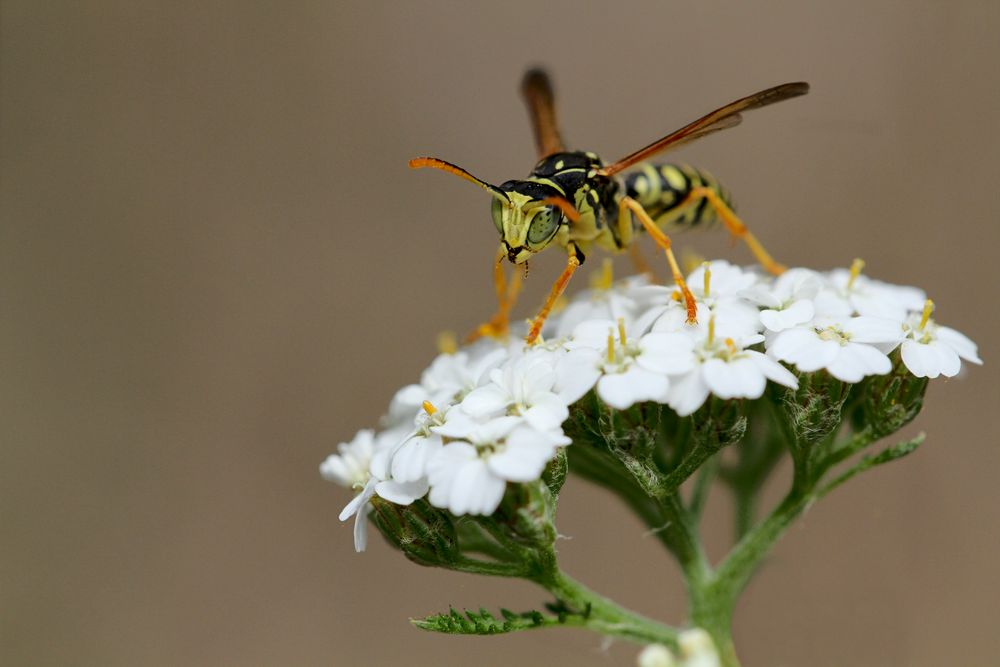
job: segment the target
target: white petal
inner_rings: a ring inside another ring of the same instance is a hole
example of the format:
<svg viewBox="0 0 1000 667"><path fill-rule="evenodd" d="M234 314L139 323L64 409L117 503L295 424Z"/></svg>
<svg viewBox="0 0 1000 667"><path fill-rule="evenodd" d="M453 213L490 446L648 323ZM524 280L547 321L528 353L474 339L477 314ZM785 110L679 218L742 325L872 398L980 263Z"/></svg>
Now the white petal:
<svg viewBox="0 0 1000 667"><path fill-rule="evenodd" d="M358 512L355 518L353 534L354 544L356 552L360 553L365 551L367 543L367 526L368 520L366 512Z"/></svg>
<svg viewBox="0 0 1000 667"><path fill-rule="evenodd" d="M957 374L960 369L961 362L956 352L952 349L935 341L926 344L911 340L905 340L902 345L901 354L904 363L914 376L919 377L935 378L941 375L951 377Z"/></svg>
<svg viewBox="0 0 1000 667"><path fill-rule="evenodd" d="M611 320L589 320L579 324L574 330L570 340L567 344L567 348L572 350L581 347L585 347L593 349L603 349L607 343L608 330L617 331L617 324Z"/></svg>
<svg viewBox="0 0 1000 667"><path fill-rule="evenodd" d="M853 313L853 308L847 300L832 290L824 289L819 292L815 297L813 301L817 316L821 315L837 317L848 317Z"/></svg>
<svg viewBox="0 0 1000 667"><path fill-rule="evenodd" d="M569 352L560 359L556 367L557 380L555 387L557 392L566 404L573 404L593 388L601 374L599 367L601 353L595 350L587 349L579 349Z"/></svg>
<svg viewBox="0 0 1000 667"><path fill-rule="evenodd" d="M634 365L622 375L631 385L633 394L637 401L651 401L666 402L670 383L669 379L666 374L648 370L638 365Z"/></svg>
<svg viewBox="0 0 1000 667"><path fill-rule="evenodd" d="M779 332L772 341L767 353L773 357L795 365L804 372L812 372L824 367L836 359L840 351L840 344L834 341L825 341L819 338L812 329L794 328Z"/></svg>
<svg viewBox="0 0 1000 667"><path fill-rule="evenodd" d="M836 378L844 382L856 383L868 375L883 375L891 371L891 363L887 356L874 347L869 345L857 343L850 343L840 348L841 352L834 361L827 365L827 370Z"/></svg>
<svg viewBox="0 0 1000 667"><path fill-rule="evenodd" d="M757 351L749 350L743 353L749 355L749 359L755 363L760 371L769 379L777 383L793 389L798 388L798 382L796 376L775 360Z"/></svg>
<svg viewBox="0 0 1000 667"><path fill-rule="evenodd" d="M370 479L360 493L347 504L338 517L340 521L344 521L354 514L364 514L361 508L366 505L374 493L378 479Z"/></svg>
<svg viewBox="0 0 1000 667"><path fill-rule="evenodd" d="M403 483L392 480L379 482L375 488L375 492L381 497L397 505L408 505L427 494L429 486L426 477L422 479L410 482Z"/></svg>
<svg viewBox="0 0 1000 667"><path fill-rule="evenodd" d="M982 360L978 357L978 347L972 340L957 330L948 327L938 326L935 332L935 336L954 350L961 358L976 364L983 364Z"/></svg>
<svg viewBox="0 0 1000 667"><path fill-rule="evenodd" d="M432 487L445 484L449 484L459 466L468 461L477 458L477 452L474 446L466 442L453 442L443 446L432 459L427 462L427 469L429 481Z"/></svg>
<svg viewBox="0 0 1000 667"><path fill-rule="evenodd" d="M881 317L866 317L853 317L844 324L844 331L850 334L851 341L857 343L888 343L901 341L903 337L902 322L898 320Z"/></svg>
<svg viewBox="0 0 1000 667"><path fill-rule="evenodd" d="M737 339L757 333L761 328L760 311L746 302L732 298L718 299L718 301L712 310L716 317L715 331L718 338L730 338ZM707 318L703 324L707 328ZM698 323L702 323L701 318Z"/></svg>
<svg viewBox="0 0 1000 667"><path fill-rule="evenodd" d="M901 346L901 357L904 364L911 373L917 377L925 377L934 378L939 375L939 371L936 367L936 357L923 344L908 339L903 342Z"/></svg>
<svg viewBox="0 0 1000 667"><path fill-rule="evenodd" d="M473 442L479 444L492 444L501 440L516 427L522 423L523 419L521 417L510 415L512 416L503 416L494 418L480 425L468 438Z"/></svg>
<svg viewBox="0 0 1000 667"><path fill-rule="evenodd" d="M853 291L849 296L850 303L859 315L886 318L900 322L906 318L906 308L884 293L878 293L869 289L863 292Z"/></svg>
<svg viewBox="0 0 1000 667"><path fill-rule="evenodd" d="M693 351L694 341L687 335L675 333L650 333L640 339L639 345L641 352L637 359L637 364L650 371L669 374L682 374L688 372L694 368L695 360Z"/></svg>
<svg viewBox="0 0 1000 667"><path fill-rule="evenodd" d="M568 405L562 399L555 394L548 392L536 396L534 405L522 413L522 417L532 426L540 430L546 430L558 427L569 417Z"/></svg>
<svg viewBox="0 0 1000 667"><path fill-rule="evenodd" d="M939 359L940 363L941 374L947 377L954 377L960 371L961 365L961 361L957 352L951 347L939 341L932 341L929 345L933 347Z"/></svg>
<svg viewBox="0 0 1000 667"><path fill-rule="evenodd" d="M757 398L761 396L766 385L766 380L760 369L748 358L739 358L726 362L721 359L709 359L703 365L703 373L704 379L711 392L723 399L742 398Z"/></svg>
<svg viewBox="0 0 1000 667"><path fill-rule="evenodd" d="M529 366L525 371L521 381L523 388L523 400L530 403L535 395L539 393L549 393L553 387L556 377L551 364L546 360L537 360Z"/></svg>
<svg viewBox="0 0 1000 667"><path fill-rule="evenodd" d="M759 306L769 309L779 309L782 305L782 300L763 285L757 285L749 289L740 291L739 296L750 301Z"/></svg>
<svg viewBox="0 0 1000 667"><path fill-rule="evenodd" d="M597 384L597 393L606 404L619 410L628 408L638 400L631 383L624 373L612 373L601 377Z"/></svg>
<svg viewBox="0 0 1000 667"><path fill-rule="evenodd" d="M760 320L770 331L781 331L799 325L808 323L815 316L815 309L811 300L799 300L782 310L765 310L760 312Z"/></svg>
<svg viewBox="0 0 1000 667"><path fill-rule="evenodd" d="M510 393L496 384L490 384L473 390L466 395L461 404L462 410L474 417L482 417L504 411L512 401Z"/></svg>
<svg viewBox="0 0 1000 667"><path fill-rule="evenodd" d="M433 426L429 429L434 433L444 437L453 438L465 438L480 426L481 421L470 416L461 408L461 403L457 408L453 408L446 414L444 423L438 426Z"/></svg>
<svg viewBox="0 0 1000 667"><path fill-rule="evenodd" d="M391 458L391 479L402 482L413 481L424 476L428 450L424 445L426 439L420 436L409 439L396 449Z"/></svg>
<svg viewBox="0 0 1000 667"><path fill-rule="evenodd" d="M469 514L477 515L490 514L495 510L502 498L505 487L505 481L498 478L489 471L485 462L479 459L465 463L458 472L453 483L449 499L449 508L452 513L458 516Z"/></svg>
<svg viewBox="0 0 1000 667"><path fill-rule="evenodd" d="M660 318L669 310L669 306L665 305L657 305L648 309L637 318L632 328L638 336L646 332L657 323Z"/></svg>
<svg viewBox="0 0 1000 667"><path fill-rule="evenodd" d="M325 480L334 482L342 486L349 487L352 483L352 478L350 472L342 459L342 457L336 454L330 454L320 465L320 474Z"/></svg>
<svg viewBox="0 0 1000 667"><path fill-rule="evenodd" d="M687 416L694 413L703 405L709 394L709 389L703 380L701 367L697 367L695 370L679 378L674 378L669 393L669 405L676 411L679 416Z"/></svg>
<svg viewBox="0 0 1000 667"><path fill-rule="evenodd" d="M532 437L529 433L517 438L512 434L503 449L490 457L487 462L490 469L496 476L503 479L516 482L526 482L533 481L539 478L547 462L554 456L556 448L544 437ZM531 429L519 429L518 433Z"/></svg>

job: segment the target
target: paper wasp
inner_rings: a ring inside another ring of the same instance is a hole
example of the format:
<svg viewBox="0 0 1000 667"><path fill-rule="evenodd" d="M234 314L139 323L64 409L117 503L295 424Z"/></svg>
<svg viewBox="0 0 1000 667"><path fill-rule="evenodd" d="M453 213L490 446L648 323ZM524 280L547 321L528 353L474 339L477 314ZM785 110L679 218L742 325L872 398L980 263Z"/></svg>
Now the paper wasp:
<svg viewBox="0 0 1000 667"><path fill-rule="evenodd" d="M507 332L508 316L517 292L517 274L508 289L501 261L506 257L513 264L526 264L530 258L553 244L567 249L568 263L533 321L525 342L534 344L551 309L593 245L615 253L631 248L638 232L644 229L664 251L673 277L685 302L689 322L696 319L696 304L671 250L671 241L661 227L688 227L720 220L732 235L743 240L766 270L778 274L785 269L776 263L733 211L728 194L709 173L681 165L644 163L654 155L741 123L741 113L808 93L809 85L803 82L786 83L744 97L716 110L607 166L595 153L565 150L559 131L551 83L544 70L528 70L521 85L532 123L539 160L527 178L491 185L452 163L426 156L410 160L410 168L433 167L461 177L487 190L493 197L491 215L501 239L493 274L499 303L498 313L478 330L479 335L501 335ZM641 167L622 178L617 175L634 166Z"/></svg>

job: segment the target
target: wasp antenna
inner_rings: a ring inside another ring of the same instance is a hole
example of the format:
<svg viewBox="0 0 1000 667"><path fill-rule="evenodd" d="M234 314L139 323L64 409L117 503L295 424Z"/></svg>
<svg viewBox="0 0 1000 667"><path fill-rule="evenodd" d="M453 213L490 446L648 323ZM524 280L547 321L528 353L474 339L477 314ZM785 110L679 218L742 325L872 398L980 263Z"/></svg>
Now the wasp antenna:
<svg viewBox="0 0 1000 667"><path fill-rule="evenodd" d="M456 165L440 159L431 157L419 157L410 160L408 164L411 169L432 168L444 171L460 177L488 191L495 197L499 199L508 205L512 204L506 193L501 190L497 187L486 182L476 177L464 169Z"/></svg>
<svg viewBox="0 0 1000 667"><path fill-rule="evenodd" d="M566 217L573 223L578 223L580 219L580 213L572 203L567 199L557 196L553 196L542 199L541 202L546 205L553 205L559 208Z"/></svg>

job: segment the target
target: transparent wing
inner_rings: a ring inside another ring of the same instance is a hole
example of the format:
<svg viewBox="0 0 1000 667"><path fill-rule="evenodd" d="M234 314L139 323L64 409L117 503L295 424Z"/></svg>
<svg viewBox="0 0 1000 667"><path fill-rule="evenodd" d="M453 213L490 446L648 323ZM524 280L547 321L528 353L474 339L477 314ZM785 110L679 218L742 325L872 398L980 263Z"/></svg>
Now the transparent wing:
<svg viewBox="0 0 1000 667"><path fill-rule="evenodd" d="M740 123L742 119L741 112L758 108L803 95L810 90L807 82L792 82L773 87L735 101L712 112L676 131L623 158L597 171L600 175L609 176L620 172L659 153L685 144L714 132L732 127Z"/></svg>
<svg viewBox="0 0 1000 667"><path fill-rule="evenodd" d="M525 75L522 81L521 91L529 112L539 158L543 158L547 156L564 150L563 143L559 132L556 115L553 90L550 79L546 72L540 69L530 69Z"/></svg>

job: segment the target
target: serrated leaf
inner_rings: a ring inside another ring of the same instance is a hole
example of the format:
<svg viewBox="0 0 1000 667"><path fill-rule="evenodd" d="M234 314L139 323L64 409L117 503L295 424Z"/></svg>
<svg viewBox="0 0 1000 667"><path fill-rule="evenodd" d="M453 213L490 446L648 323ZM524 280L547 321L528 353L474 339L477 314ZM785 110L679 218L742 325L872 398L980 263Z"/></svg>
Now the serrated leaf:
<svg viewBox="0 0 1000 667"><path fill-rule="evenodd" d="M566 616L576 613L564 607L557 618L547 617L535 610L517 613L501 607L500 614L501 618L496 617L484 607L477 610L465 610L464 614L453 608L446 613L433 615L420 619L411 619L412 624L421 629L448 634L477 635L490 635L514 632L564 623Z"/></svg>

